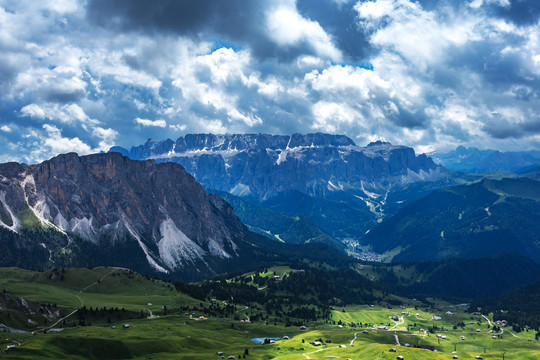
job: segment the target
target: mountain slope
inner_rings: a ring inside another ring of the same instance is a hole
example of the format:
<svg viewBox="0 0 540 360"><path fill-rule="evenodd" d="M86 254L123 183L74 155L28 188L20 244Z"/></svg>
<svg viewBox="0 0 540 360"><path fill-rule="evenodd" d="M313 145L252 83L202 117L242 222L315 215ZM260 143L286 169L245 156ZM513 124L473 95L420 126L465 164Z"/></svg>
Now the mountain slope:
<svg viewBox="0 0 540 360"><path fill-rule="evenodd" d="M128 252L117 256L133 257L135 263L146 263L155 271L165 273L181 271L190 267L200 269L204 272L211 272L216 259L227 259L238 257L238 250L244 240L245 230L229 205L217 196L206 194L201 186L180 166L171 163L157 164L153 161L140 162L131 160L117 153L101 154L80 157L73 153L59 156L37 165L27 166L12 163L0 165L0 226L15 232L29 230L38 231L41 227L85 240L77 243L87 248L89 244L100 245L105 249L121 248ZM110 253L113 259L117 254Z"/></svg>
<svg viewBox="0 0 540 360"><path fill-rule="evenodd" d="M408 296L422 296L443 297L468 301L475 299L498 296L524 285L532 283L540 279L540 264L534 262L525 256L514 253L503 253L488 257L469 259L454 258L437 261L432 261L374 266L372 271L380 282L394 285L394 291Z"/></svg>
<svg viewBox="0 0 540 360"><path fill-rule="evenodd" d="M368 234L364 240L379 252L401 250L394 259L399 261L430 260L454 257L472 257L487 256L505 251L517 252L536 261L540 261L540 225L537 220L540 216L540 183L529 179L517 179L486 180L470 185L445 188L434 192L428 196L405 207L394 216L385 220Z"/></svg>
<svg viewBox="0 0 540 360"><path fill-rule="evenodd" d="M216 194L224 199L235 209L235 213L243 223L247 225L251 230L274 240L290 243L297 244L318 242L327 244L334 247L339 248L343 247L342 243L331 236L306 217L295 216L287 214L283 212L275 211L266 208L246 201L241 198L225 192L215 191ZM209 192L215 192L210 190Z"/></svg>

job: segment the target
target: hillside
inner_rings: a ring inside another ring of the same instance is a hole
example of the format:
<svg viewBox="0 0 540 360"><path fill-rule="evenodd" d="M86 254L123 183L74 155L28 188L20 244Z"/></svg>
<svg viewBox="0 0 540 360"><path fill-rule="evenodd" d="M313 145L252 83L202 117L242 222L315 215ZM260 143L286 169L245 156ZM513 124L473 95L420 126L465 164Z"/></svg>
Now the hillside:
<svg viewBox="0 0 540 360"><path fill-rule="evenodd" d="M482 256L488 256L502 252L511 251L528 257L536 261L540 261L540 226L537 220L540 215L540 205L538 201L540 192L540 183L529 179L520 178L516 179L486 180L470 185L451 187L439 190L405 207L394 216L386 219L366 236L365 243L371 245L378 252L393 251L398 254L394 257L395 261L433 260L454 257L472 258Z"/></svg>
<svg viewBox="0 0 540 360"><path fill-rule="evenodd" d="M536 263L524 256L513 253L503 253L489 257L466 259L454 258L437 261L430 261L410 263L379 264L365 265L359 272L386 284L392 284L392 290L402 295L419 297L424 296L450 299L465 302L476 299L499 296L524 285L540 280L540 264Z"/></svg>
<svg viewBox="0 0 540 360"><path fill-rule="evenodd" d="M234 208L235 214L246 225L253 231L265 236L273 240L296 244L309 243L315 242L324 243L337 248L343 248L343 244L339 241L335 239L305 216L296 216L288 214L284 212L274 211L259 205L251 203L231 194L225 192L209 190L208 193L215 193L224 199Z"/></svg>

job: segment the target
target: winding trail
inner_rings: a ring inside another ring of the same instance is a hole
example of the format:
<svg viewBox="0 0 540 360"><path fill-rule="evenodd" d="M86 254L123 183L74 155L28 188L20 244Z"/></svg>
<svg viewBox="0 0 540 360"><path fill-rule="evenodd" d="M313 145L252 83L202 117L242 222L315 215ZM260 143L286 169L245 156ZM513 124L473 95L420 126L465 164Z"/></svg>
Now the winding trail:
<svg viewBox="0 0 540 360"><path fill-rule="evenodd" d="M340 346L334 346L332 347L324 348L316 350L311 352L303 353L302 355L307 359L314 359L309 356L311 354L312 354L328 350L333 349L340 348ZM358 332L356 332L355 334L354 332L354 337L351 341L349 345L350 346L352 346L357 337ZM340 356L329 355L331 356L324 356L324 358L336 358Z"/></svg>
<svg viewBox="0 0 540 360"><path fill-rule="evenodd" d="M159 318L159 316L158 315L154 315L153 312L149 309L147 308L142 309L148 311L150 315L146 318L149 319Z"/></svg>
<svg viewBox="0 0 540 360"><path fill-rule="evenodd" d="M397 328L398 326L403 324L404 322L404 318L402 315L399 319L399 321L395 323L395 325L389 328L388 331L393 330L391 329L397 330Z"/></svg>
<svg viewBox="0 0 540 360"><path fill-rule="evenodd" d="M61 322L76 313L78 310L76 309L67 315L63 317L50 326L43 328L39 328L31 332L33 334L37 332L45 332L45 331L53 328ZM116 268L115 266L115 268L103 276L98 280L79 291L79 294L81 294L86 290L89 288L98 284L106 277L116 271L124 268ZM79 301L80 303L80 307L84 306L84 302L82 298L78 295L75 295Z"/></svg>
<svg viewBox="0 0 540 360"><path fill-rule="evenodd" d="M401 346L398 335L396 334L394 334L395 339L396 343L397 346Z"/></svg>
<svg viewBox="0 0 540 360"><path fill-rule="evenodd" d="M250 308L247 306L246 305L244 309L237 310L236 313L239 313L247 310ZM245 323L246 322L251 322L250 319L250 317L246 314L243 315L246 317Z"/></svg>

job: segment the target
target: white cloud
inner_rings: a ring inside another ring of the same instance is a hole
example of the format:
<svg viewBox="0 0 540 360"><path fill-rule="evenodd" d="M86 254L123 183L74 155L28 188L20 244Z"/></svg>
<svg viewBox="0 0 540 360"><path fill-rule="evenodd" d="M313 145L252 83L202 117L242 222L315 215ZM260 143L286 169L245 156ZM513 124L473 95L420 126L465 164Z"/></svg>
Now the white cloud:
<svg viewBox="0 0 540 360"><path fill-rule="evenodd" d="M282 46L289 46L296 45L303 41L308 42L318 55L336 61L341 61L343 57L340 50L334 45L331 38L325 31L318 22L306 19L299 14L296 8L296 1L278 1L278 6L270 10L267 19L267 27L269 36L278 44Z"/></svg>
<svg viewBox="0 0 540 360"><path fill-rule="evenodd" d="M20 111L20 115L38 119L56 120L62 123L71 124L78 122L84 126L89 125L93 125L100 124L98 120L89 118L79 104L71 104L61 105L54 103L37 104L33 103L23 107Z"/></svg>
<svg viewBox="0 0 540 360"><path fill-rule="evenodd" d="M0 131L6 132L8 133L12 132L12 130L9 126L5 125L1 125L3 126L0 126Z"/></svg>
<svg viewBox="0 0 540 360"><path fill-rule="evenodd" d="M313 129L320 131L331 133L335 133L344 130L341 125L346 125L348 127L354 124L355 120L361 118L360 114L352 108L346 104L331 103L323 101L316 103L313 107L313 114L315 118L315 122L312 126Z"/></svg>
<svg viewBox="0 0 540 360"><path fill-rule="evenodd" d="M42 128L46 131L47 135L42 144L42 145L48 149L48 156L53 156L57 154L71 152L75 152L80 155L84 155L88 154L92 152L92 148L86 144L77 137L71 138L63 137L60 129L53 125L48 124L44 124Z"/></svg>
<svg viewBox="0 0 540 360"><path fill-rule="evenodd" d="M165 120L161 119L157 120L153 120L138 118L136 118L135 121L136 123L146 127L157 127L164 128L167 126L167 122Z"/></svg>

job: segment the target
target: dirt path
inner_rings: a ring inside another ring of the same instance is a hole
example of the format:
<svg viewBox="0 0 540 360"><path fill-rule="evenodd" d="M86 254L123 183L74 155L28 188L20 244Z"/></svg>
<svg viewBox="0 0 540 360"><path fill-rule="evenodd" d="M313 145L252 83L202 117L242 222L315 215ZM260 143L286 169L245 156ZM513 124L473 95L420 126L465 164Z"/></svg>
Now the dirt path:
<svg viewBox="0 0 540 360"><path fill-rule="evenodd" d="M396 334L394 334L395 339L396 343L397 346L401 346L398 335Z"/></svg>
<svg viewBox="0 0 540 360"><path fill-rule="evenodd" d="M332 347L324 348L316 350L311 352L303 353L302 355L307 359L314 359L308 355L332 349L340 348L340 346L334 346ZM352 346L354 342L357 338L357 334L359 333L355 333L353 338L350 343L349 346ZM326 358L336 358L340 356L338 356L323 356Z"/></svg>
<svg viewBox="0 0 540 360"><path fill-rule="evenodd" d="M33 334L37 332L43 332L47 330L51 329L58 325L59 323L68 318L77 312L77 309L67 315L63 317L50 326L44 328L40 328L33 331L32 330L32 334ZM98 284L106 277L116 271L123 268L114 268L114 269L106 274L97 281L87 286L81 290L80 289L79 294L83 294L82 293L89 288ZM80 307L84 306L84 302L82 298L78 295L75 295L78 299L80 303Z"/></svg>
<svg viewBox="0 0 540 360"><path fill-rule="evenodd" d="M237 310L236 313L239 313L247 310L250 308L247 306L246 305L244 309ZM246 314L243 315L246 317L245 322L250 322L250 317Z"/></svg>
<svg viewBox="0 0 540 360"><path fill-rule="evenodd" d="M399 321L395 323L395 325L389 328L388 331L394 330L398 330L397 328L398 326L403 324L404 322L404 318L402 315L399 319Z"/></svg>
<svg viewBox="0 0 540 360"><path fill-rule="evenodd" d="M149 319L159 318L159 316L158 315L154 315L153 312L149 309L147 308L142 309L148 311L150 315L146 318Z"/></svg>

